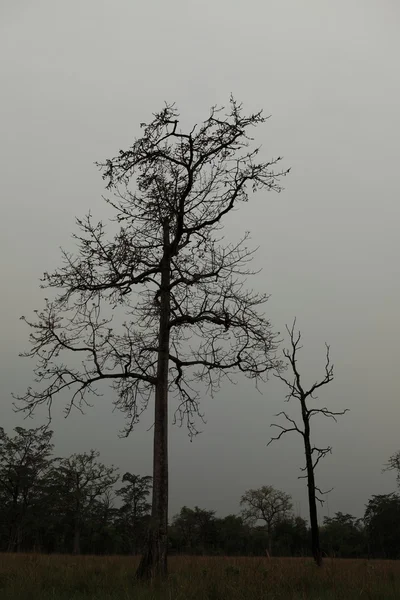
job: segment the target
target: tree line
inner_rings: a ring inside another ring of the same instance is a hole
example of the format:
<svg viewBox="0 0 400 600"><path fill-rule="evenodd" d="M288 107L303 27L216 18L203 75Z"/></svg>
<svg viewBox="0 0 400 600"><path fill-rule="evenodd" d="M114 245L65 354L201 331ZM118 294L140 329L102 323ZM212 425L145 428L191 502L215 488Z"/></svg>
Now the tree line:
<svg viewBox="0 0 400 600"><path fill-rule="evenodd" d="M92 450L62 458L53 456L53 432L41 428L27 429L18 426L10 436L0 429L0 551L7 551L106 554L140 554L144 551L151 512L150 496L152 485L152 477L126 473L121 477L116 467L103 464L98 451ZM171 520L168 527L168 549L170 554L188 554L270 556L312 556L312 534L306 520L294 514L291 497L287 493L267 485L260 488L245 491L240 500L241 512L218 518L213 510L183 507ZM320 529L321 547L327 556L342 557L400 558L400 494L393 493L384 495L375 495L368 501L363 519L339 512L331 517L325 517ZM386 468L396 470L400 475L400 452L391 457Z"/></svg>

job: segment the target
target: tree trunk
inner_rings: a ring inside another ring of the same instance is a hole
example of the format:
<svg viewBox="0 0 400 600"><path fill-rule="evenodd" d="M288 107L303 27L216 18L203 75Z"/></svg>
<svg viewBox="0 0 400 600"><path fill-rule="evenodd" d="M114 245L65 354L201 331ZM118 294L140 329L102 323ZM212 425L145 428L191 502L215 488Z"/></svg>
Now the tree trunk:
<svg viewBox="0 0 400 600"><path fill-rule="evenodd" d="M316 498L316 493L314 472L311 449L309 425L306 422L304 437L306 461L309 508L310 520L311 536L311 542L312 554L315 562L319 567L322 566L322 555L320 547L319 532Z"/></svg>
<svg viewBox="0 0 400 600"><path fill-rule="evenodd" d="M9 536L9 538L7 550L9 552L14 552L16 551L17 543L17 529L15 525L12 525Z"/></svg>
<svg viewBox="0 0 400 600"><path fill-rule="evenodd" d="M268 557L270 558L272 555L272 527L269 523L267 526L268 544Z"/></svg>
<svg viewBox="0 0 400 600"><path fill-rule="evenodd" d="M155 397L153 468L152 512L145 550L138 568L136 575L139 579L164 578L167 574L167 556L168 542L167 538L168 520L168 388L169 354L170 287L170 261L169 236L169 223L164 221L164 251L161 270L159 335L156 390Z"/></svg>
<svg viewBox="0 0 400 600"><path fill-rule="evenodd" d="M74 527L73 548L73 554L76 555L80 554L81 549L80 546L80 525L78 520L76 519L74 523Z"/></svg>
<svg viewBox="0 0 400 600"><path fill-rule="evenodd" d="M10 520L9 535L7 552L15 552L20 550L21 532L21 525L22 515L18 513L18 509L13 505L12 511L12 515Z"/></svg>

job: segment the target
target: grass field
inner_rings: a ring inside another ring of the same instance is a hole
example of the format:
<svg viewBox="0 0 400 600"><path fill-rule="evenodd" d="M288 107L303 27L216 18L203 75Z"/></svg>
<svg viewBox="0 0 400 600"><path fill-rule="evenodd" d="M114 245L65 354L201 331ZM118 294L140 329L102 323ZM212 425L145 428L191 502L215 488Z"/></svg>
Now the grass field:
<svg viewBox="0 0 400 600"><path fill-rule="evenodd" d="M400 561L326 560L323 568L319 569L308 559L225 558L203 557L171 557L170 562L170 574L168 582L160 585L138 585L133 576L138 559L127 557L78 557L55 555L51 556L41 555L0 554L0 600L192 600L196 599L203 600L354 600L359 599L400 600Z"/></svg>

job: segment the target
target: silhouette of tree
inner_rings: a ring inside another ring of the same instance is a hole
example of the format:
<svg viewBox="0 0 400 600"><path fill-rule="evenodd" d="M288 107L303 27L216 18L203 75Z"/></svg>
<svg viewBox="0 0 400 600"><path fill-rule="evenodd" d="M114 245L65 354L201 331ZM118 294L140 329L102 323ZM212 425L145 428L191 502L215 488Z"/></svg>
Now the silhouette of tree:
<svg viewBox="0 0 400 600"><path fill-rule="evenodd" d="M14 436L10 437L0 427L0 498L3 509L7 516L9 534L8 551L20 550L23 533L29 514L35 508L39 507L52 463L51 456L53 448L52 439L53 431L44 431L40 428L28 429L16 427Z"/></svg>
<svg viewBox="0 0 400 600"><path fill-rule="evenodd" d="M73 545L72 550L74 554L79 554L81 550L81 536L82 526L86 516L93 508L94 503L103 502L103 508L110 506L109 493L119 477L116 470L113 466L109 467L98 461L100 455L98 451L93 450L89 452L74 454L67 458L61 459L53 473L52 482L58 493L60 510L69 517L72 522L73 532Z"/></svg>
<svg viewBox="0 0 400 600"><path fill-rule="evenodd" d="M125 473L121 481L126 484L116 492L117 496L122 500L122 504L118 512L118 524L126 544L131 553L137 553L143 548L143 542L144 526L148 525L148 518L150 514L151 505L148 501L148 497L151 491L152 483L152 478L149 476L142 476L129 473Z"/></svg>
<svg viewBox="0 0 400 600"><path fill-rule="evenodd" d="M265 522L268 536L268 554L272 556L273 533L275 525L282 519L289 516L293 506L290 495L280 490L275 489L273 486L263 486L258 489L250 489L245 492L240 501L240 505L244 507L242 510L242 516L244 520L254 526L257 521L261 520Z"/></svg>
<svg viewBox="0 0 400 600"><path fill-rule="evenodd" d="M201 554L214 550L217 543L217 531L215 515L215 511L201 509L197 506L193 509L184 506L178 514L173 517L172 526L177 534L180 551L184 550L185 552Z"/></svg>
<svg viewBox="0 0 400 600"><path fill-rule="evenodd" d="M250 149L249 129L266 121L261 112L246 116L232 97L228 110L213 107L206 121L184 132L179 128L179 114L174 106L168 105L148 124L142 124L144 133L129 149L100 165L108 188L115 195L105 200L114 211L118 230L112 239L107 239L104 223L94 222L91 215L77 221L80 232L74 236L78 246L78 255L63 252L64 265L52 274L45 273L42 284L59 292L37 315L37 321L30 321L32 349L25 354L37 358L37 385L20 398L18 406L30 414L39 405L46 405L50 411L54 396L68 391L67 415L74 406L83 409L89 397L99 393L98 384L110 382L115 392L114 405L127 415L126 435L130 432L148 405L151 395L155 394L152 511L147 545L137 573L138 577L166 576L167 570L168 470L168 397L177 397L176 421L187 424L190 435L196 435L195 415L199 413L199 398L206 390L213 396L223 381L239 371L257 382L280 365L275 356L276 338L269 323L259 311L268 297L245 289L245 280L252 272L249 265L254 252L247 246L249 235L234 243L226 243L220 231L225 217L257 190L281 191L279 180L287 171L274 172L279 157L268 162L257 162L258 148ZM126 317L121 329L116 328L120 313Z"/></svg>
<svg viewBox="0 0 400 600"><path fill-rule="evenodd" d="M395 493L380 495L373 495L366 507L364 518L368 538L370 554L375 557L390 559L398 559L400 555L400 496Z"/></svg>
<svg viewBox="0 0 400 600"><path fill-rule="evenodd" d="M302 426L284 411L275 416L283 416L288 425L272 424L272 426L277 428L281 431L276 437L272 437L268 445L274 441L280 439L285 433L296 432L302 436L306 461L306 465L302 470L306 474L299 477L307 479L312 551L315 562L318 566L322 566L322 554L320 546L317 506L317 501L323 502L318 493L322 495L328 492L322 492L315 482L315 470L320 460L332 451L331 445L320 449L311 443L311 420L314 416L319 415L336 420L336 416L345 414L348 409L336 412L332 411L325 407L321 408L309 407L309 401L317 399L316 391L333 380L333 366L330 361L330 348L326 344L326 354L325 375L321 380L317 381L308 389L304 387L297 363L298 357L298 351L302 348L300 344L301 338L300 330L296 335L295 329L296 319L291 328L286 327L290 340L290 350L284 350L284 355L294 376L292 381L283 376L282 372L275 374L290 389L286 397L287 402L293 398L298 401L300 405Z"/></svg>
<svg viewBox="0 0 400 600"><path fill-rule="evenodd" d="M330 555L340 557L347 558L361 556L365 551L366 546L365 541L365 534L362 519L358 519L352 515L338 512L332 517L324 517L322 532L323 536L323 546L329 550Z"/></svg>
<svg viewBox="0 0 400 600"><path fill-rule="evenodd" d="M400 486L400 451L398 451L393 454L390 457L387 464L385 466L383 470L384 472L391 471L395 471L396 473L396 478L398 486L399 488Z"/></svg>

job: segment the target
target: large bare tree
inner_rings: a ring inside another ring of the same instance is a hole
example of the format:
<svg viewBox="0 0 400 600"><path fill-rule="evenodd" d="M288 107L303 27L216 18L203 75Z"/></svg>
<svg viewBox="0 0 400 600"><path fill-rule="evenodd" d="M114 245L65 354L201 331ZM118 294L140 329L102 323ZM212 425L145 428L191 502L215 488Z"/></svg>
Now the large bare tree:
<svg viewBox="0 0 400 600"><path fill-rule="evenodd" d="M304 448L306 464L302 470L305 474L299 477L307 479L312 551L315 562L318 566L322 566L322 555L320 545L317 506L317 501L323 502L321 495L326 494L317 485L315 479L315 470L320 460L333 450L331 446L317 447L311 442L311 419L317 415L334 419L338 416L346 413L348 409L336 412L332 411L325 407L319 408L314 406L310 408L309 401L318 399L316 395L317 390L331 382L334 376L333 365L330 360L330 347L326 343L326 353L325 372L323 377L308 388L304 387L298 366L298 353L301 348L301 331L295 332L296 319L290 328L286 326L290 341L290 348L283 351L294 379L290 380L283 375L282 371L275 374L287 387L289 391L286 397L287 402L293 399L298 400L300 407L300 418L301 424L290 416L283 410L275 416L282 416L288 425L272 424L272 427L278 428L280 432L276 437L272 437L268 445L274 441L279 439L285 434L291 432L299 433L302 437Z"/></svg>
<svg viewBox="0 0 400 600"><path fill-rule="evenodd" d="M176 419L187 424L191 435L195 434L200 394L217 392L223 378L229 379L240 371L257 382L277 367L275 334L260 309L268 297L246 289L245 280L252 272L249 265L254 252L248 248L248 233L234 243L227 243L220 232L224 218L248 198L249 191L280 191L280 179L287 171L274 171L280 157L267 162L257 161L259 148L251 146L250 129L267 120L260 112L246 116L232 97L228 108L213 108L205 121L184 132L180 129L178 113L174 105L166 105L149 124L142 124L143 133L129 149L99 165L111 196L104 199L115 212L116 234L107 238L105 224L93 221L92 215L77 220L79 231L75 236L78 253L63 252L63 266L53 273L44 275L43 286L56 289L57 294L37 315L36 321L30 320L32 349L26 354L37 358L37 385L20 398L22 408L31 413L39 404L51 407L54 396L68 390L67 412L86 403L88 396L98 393L97 384L108 381L114 389L114 405L127 415L127 435L155 394L152 514L147 547L138 570L138 577L165 576L167 568L168 462L168 398L173 396L177 398ZM117 317L122 310L126 318L119 329ZM108 305L114 312L114 321L106 309ZM80 359L72 362L73 353Z"/></svg>

